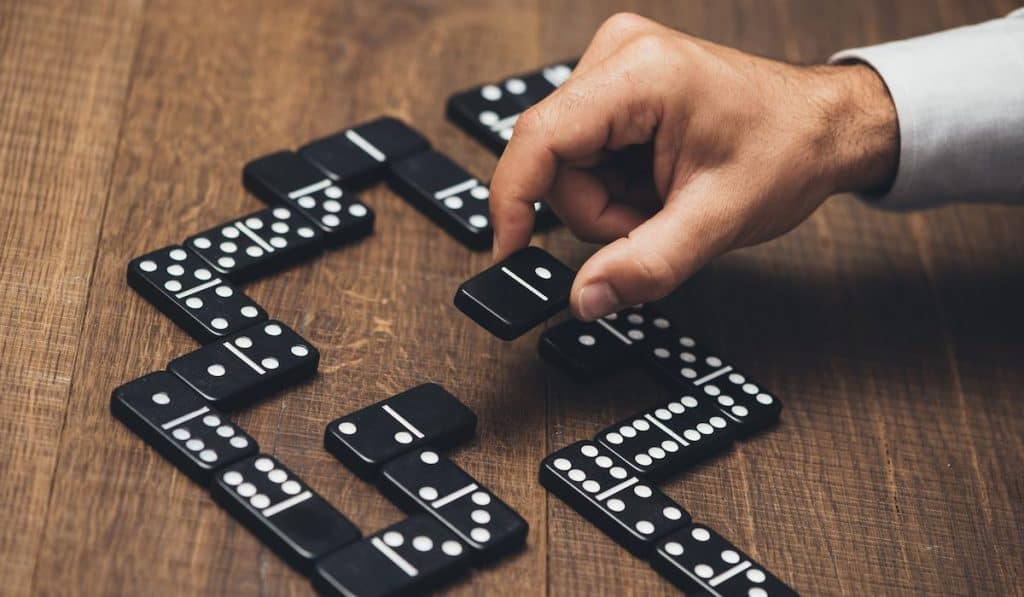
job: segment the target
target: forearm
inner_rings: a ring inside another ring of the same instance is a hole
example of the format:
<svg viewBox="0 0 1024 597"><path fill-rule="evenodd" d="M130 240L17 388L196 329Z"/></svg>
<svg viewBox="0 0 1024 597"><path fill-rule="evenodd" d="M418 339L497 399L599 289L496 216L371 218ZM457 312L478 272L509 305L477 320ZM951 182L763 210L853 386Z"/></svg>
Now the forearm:
<svg viewBox="0 0 1024 597"><path fill-rule="evenodd" d="M820 101L822 118L818 124L824 137L821 154L823 176L828 180L830 193L849 192L876 193L889 189L897 172L900 142L896 111L885 85L872 69L864 65L817 67L812 69L818 80L817 85L822 97Z"/></svg>

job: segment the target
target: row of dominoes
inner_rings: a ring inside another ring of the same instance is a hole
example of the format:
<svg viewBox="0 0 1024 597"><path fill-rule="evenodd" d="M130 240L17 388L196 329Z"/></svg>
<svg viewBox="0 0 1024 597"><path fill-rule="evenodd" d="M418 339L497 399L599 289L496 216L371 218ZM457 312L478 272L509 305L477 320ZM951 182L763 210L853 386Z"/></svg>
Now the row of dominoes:
<svg viewBox="0 0 1024 597"><path fill-rule="evenodd" d="M362 479L375 483L380 491L407 513L427 513L469 550L466 558L455 558L446 551L449 569L454 572L463 570L466 564L485 565L524 546L529 526L522 517L479 482L439 451L471 439L476 425L476 416L452 395L436 384L425 384L330 422L325 430L324 447ZM324 591L324 583L337 590L345 584L327 565L319 571L320 589ZM362 590L349 589L345 594L364 594ZM340 555L334 560L340 563L344 558Z"/></svg>
<svg viewBox="0 0 1024 597"><path fill-rule="evenodd" d="M359 529L275 457L259 453L257 442L220 412L244 406L316 373L320 352L286 325L269 319L267 312L236 287L320 253L324 249L352 242L372 232L375 214L355 192L385 179L396 192L470 248L489 247L492 236L488 213L489 188L449 158L433 149L423 136L397 119L383 117L309 143L296 152L281 151L251 161L243 168L243 185L271 207L219 225L186 240L131 260L126 276L130 285L205 347L173 360L166 368L115 388L109 405L113 414L191 478L210 489L213 498L295 568L314 577L314 584L321 592L348 595L386 595L421 591L462 573L470 564L488 562L523 545L529 527L520 516L438 450L472 436L476 416L439 386L424 385L330 423L324 445L365 479L376 479L381 490L412 516L363 540ZM538 202L541 224L554 221ZM383 428L398 424L394 434Z"/></svg>
<svg viewBox="0 0 1024 597"><path fill-rule="evenodd" d="M393 190L470 248L485 248L491 244L492 230L488 215L489 187L442 153L432 150L425 136L395 118L381 117L314 141L294 151L280 151L253 160L243 167L242 184L270 207L221 224L186 239L182 245L172 245L131 260L127 275L129 284L197 340L208 343L267 319L267 313L234 285L256 279L320 253L324 248L344 245L372 232L375 214L355 192L385 179ZM492 84L454 95L449 102L449 114L468 114L478 100L489 104L514 124L511 105L519 112L554 90L572 71L567 63L506 80L501 88ZM554 218L544 205L537 203L540 225L554 223ZM478 124L492 117L482 114L472 120Z"/></svg>
<svg viewBox="0 0 1024 597"><path fill-rule="evenodd" d="M375 481L384 493L411 516L364 539L353 523L273 455L261 454L256 441L175 374L160 370L114 389L110 405L112 414L197 483L208 487L213 499L298 571L313 577L314 586L323 593L342 595L395 595L423 591L464 574L473 565L486 564L523 546L529 525L493 493L439 451L472 437L477 417L442 387L427 383L330 422L325 433L325 448L364 479Z"/></svg>
<svg viewBox="0 0 1024 597"><path fill-rule="evenodd" d="M243 167L243 185L270 207L221 224L186 239L182 245L172 245L134 259L128 266L128 283L197 340L205 344L267 319L267 312L233 285L256 279L320 253L324 249L352 242L372 232L375 212L359 199L355 191L386 179L393 190L467 246L481 249L491 245L492 231L488 216L489 187L442 153L433 150L424 136L395 118L381 117L306 144L296 151L279 151L254 160ZM499 85L486 85L453 95L449 102L448 115L492 148L494 139L508 141L517 114L551 92L569 76L573 62L510 78ZM556 221L544 205L537 202L540 226ZM483 124L496 118L508 124L493 130Z"/></svg>
<svg viewBox="0 0 1024 597"><path fill-rule="evenodd" d="M652 485L730 447L737 436L745 437L778 421L781 410L780 401L730 364L708 352L690 336L680 333L668 318L651 305L638 305L589 323L571 319L547 329L539 339L538 350L543 358L581 380L591 380L638 363L651 371L673 391L674 399L636 414L599 432L594 440L576 442L544 458L538 475L543 485L636 556L649 558L653 567L684 590L719 596L795 595L789 587L707 526L693 523L687 510ZM485 329L504 339L514 338L566 308L575 272L541 249L528 246L461 284L454 303Z"/></svg>
<svg viewBox="0 0 1024 597"><path fill-rule="evenodd" d="M130 261L127 275L129 284L197 340L208 343L267 319L266 312L234 286L266 275L320 253L323 249L352 242L372 232L375 213L351 190L387 179L402 196L428 214L459 239L475 248L490 245L491 231L487 215L488 188L447 157L432 150L423 136L397 119L382 117L308 144L297 152L281 151L250 161L243 169L243 185L271 207L228 221L186 239L182 245L168 246Z"/></svg>
<svg viewBox="0 0 1024 597"><path fill-rule="evenodd" d="M313 575L316 588L334 594L391 594L422 590L462 573L470 564L486 562L523 545L528 528L524 520L437 450L472 435L476 417L437 386L423 386L330 423L324 446L362 477L375 480L382 491L413 516L362 541L357 528L272 456L260 455L253 439L211 407L236 408L316 373L318 351L282 323L267 320L267 313L233 286L367 234L372 230L373 214L352 191L386 178L392 188L469 247L490 245L486 185L431 147L421 135L395 119L382 118L311 143L294 152L280 152L249 162L242 173L245 186L272 206L132 261L128 275L130 284L201 342L218 341L173 361L166 372L154 373L116 389L110 406L114 414L194 479L210 486L214 498L296 568ZM652 564L680 585L725 595L747 585L752 595L789 589L707 528L691 524L687 511L642 480L658 480L729 445L734 435L750 433L778 419L778 401L715 357L700 354L691 338L675 334L669 321L648 308L639 307L591 324L569 321L541 336L541 353L584 377L630 360L642 360L675 388L694 391L599 434L597 443L581 442L549 456L542 465L541 482L636 554L654 554ZM546 253L531 247L461 285L455 304L486 328L505 339L514 337L566 307L573 272ZM517 115L561 84L571 71L571 65L558 65L458 94L449 100L449 116L497 152L508 142ZM724 547L719 559L730 567L720 572L708 549ZM714 408L695 395L712 396Z"/></svg>
<svg viewBox="0 0 1024 597"><path fill-rule="evenodd" d="M681 333L669 319L652 305L639 305L591 322L583 322L571 319L551 327L542 334L538 343L538 351L543 358L566 371L578 380L592 380L638 363L653 374L675 395L692 394L703 403L710 402L709 408L725 417L740 437L748 436L777 422L781 411L781 402L747 375L708 351L691 336ZM639 471L664 476L677 472L678 468L665 467Z"/></svg>
<svg viewBox="0 0 1024 597"><path fill-rule="evenodd" d="M656 570L684 590L719 596L795 595L795 591L706 525L694 523L687 512L650 483L665 479L730 447L737 437L745 437L778 421L781 408L780 401L731 365L704 350L692 337L679 333L669 319L649 305L639 305L589 323L571 319L547 329L540 337L538 349L543 358L579 379L590 380L638 361L658 376L675 395L671 400L640 412L600 431L593 440L577 442L550 455L541 464L540 483L637 556L648 557Z"/></svg>
<svg viewBox="0 0 1024 597"><path fill-rule="evenodd" d="M656 412L666 416L682 414L683 409L717 429L714 441L689 434L690 442L667 431L673 441L672 457L656 452L657 456L630 453L632 436L609 432L602 440L610 450L620 452L639 474L662 479L730 444L733 436L745 437L776 422L782 409L779 400L738 369L704 349L694 338L679 331L666 316L650 305L637 305L588 323L570 319L547 329L540 337L537 348L541 356L579 380L589 381L639 363L650 371L675 394L686 397ZM514 338L566 308L575 272L540 248L526 247L461 284L455 298L455 305L480 325L502 339ZM661 427L657 415L646 415L656 427Z"/></svg>
<svg viewBox="0 0 1024 597"><path fill-rule="evenodd" d="M693 522L686 510L645 479L630 472L629 464L604 446L592 441L579 441L554 452L542 461L539 480L549 490L621 545L637 556L647 558L655 569L679 587L690 593L720 597L742 596L795 595L794 591L739 549L705 525Z"/></svg>

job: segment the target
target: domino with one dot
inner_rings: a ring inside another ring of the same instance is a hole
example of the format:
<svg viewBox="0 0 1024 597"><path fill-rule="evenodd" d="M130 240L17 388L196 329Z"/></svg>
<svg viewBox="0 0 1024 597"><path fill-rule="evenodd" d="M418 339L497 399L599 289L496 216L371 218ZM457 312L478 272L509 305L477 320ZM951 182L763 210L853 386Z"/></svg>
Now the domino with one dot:
<svg viewBox="0 0 1024 597"><path fill-rule="evenodd" d="M270 320L237 333L175 359L168 366L168 370L176 375L209 402L225 410L229 410L251 404L263 397L314 375L319 363L319 352L303 338L279 321Z"/></svg>
<svg viewBox="0 0 1024 597"><path fill-rule="evenodd" d="M384 465L379 484L384 493L406 511L423 511L433 516L457 535L474 553L476 562L488 562L518 549L524 545L528 530L526 521L495 495L451 460L428 447L401 456Z"/></svg>
<svg viewBox="0 0 1024 597"><path fill-rule="evenodd" d="M453 446L472 437L477 423L476 415L451 394L437 384L428 383L412 388L387 399L331 421L325 430L324 447L341 462L362 478L369 479L375 476L384 463L424 445L430 445L438 449Z"/></svg>
<svg viewBox="0 0 1024 597"><path fill-rule="evenodd" d="M568 306L570 292L575 272L546 252L536 247L525 247L460 285L454 299L455 306L487 331L504 340L514 339Z"/></svg>
<svg viewBox="0 0 1024 597"><path fill-rule="evenodd" d="M223 415L209 406L205 400L175 376L165 371L157 371L127 383L113 390L110 403L111 413L124 424L194 481L206 485L219 468L258 452L257 442Z"/></svg>
<svg viewBox="0 0 1024 597"><path fill-rule="evenodd" d="M561 369L579 382L587 382L609 375L629 366L633 363L634 352L630 348L633 342L603 319L598 319L592 322L584 322L571 318L545 330L541 335L538 342L538 352L543 359Z"/></svg>

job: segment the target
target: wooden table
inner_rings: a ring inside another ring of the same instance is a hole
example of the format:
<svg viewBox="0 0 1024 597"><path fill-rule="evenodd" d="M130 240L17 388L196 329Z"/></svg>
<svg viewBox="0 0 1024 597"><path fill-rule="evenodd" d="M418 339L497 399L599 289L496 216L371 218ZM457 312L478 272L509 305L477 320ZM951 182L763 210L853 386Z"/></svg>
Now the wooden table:
<svg viewBox="0 0 1024 597"><path fill-rule="evenodd" d="M482 175L491 171L495 158L443 119L444 98L457 89L577 54L603 19L617 9L632 9L709 39L788 60L819 61L835 50L982 20L1010 12L1014 1L845 1L585 2L289 2L7 0L0 8L0 572L4 594L307 594L310 587L184 477L108 414L112 387L158 368L197 345L125 285L127 260L262 205L241 188L242 163L385 112L413 122L434 144ZM849 198L836 198L799 229L778 241L721 258L676 293L668 310L784 399L782 425L665 484L665 491L805 594L1011 593L1024 591L1024 422L1019 391L1024 384L1024 209L957 207L910 215L880 214ZM458 283L489 264L488 254L468 252L383 187L364 194L379 216L372 238L247 287L248 294L319 347L323 356L318 378L238 414L237 421L368 532L397 521L400 513L321 449L326 421L423 381L441 382L473 408L481 420L475 441L455 451L455 459L516 508L532 524L527 550L450 588L453 594L660 594L673 588L539 486L535 473L543 456L665 396L639 372L593 386L579 386L541 363L535 351L536 331L514 343L498 342L455 311L450 300ZM559 229L536 241L575 266L593 250Z"/></svg>

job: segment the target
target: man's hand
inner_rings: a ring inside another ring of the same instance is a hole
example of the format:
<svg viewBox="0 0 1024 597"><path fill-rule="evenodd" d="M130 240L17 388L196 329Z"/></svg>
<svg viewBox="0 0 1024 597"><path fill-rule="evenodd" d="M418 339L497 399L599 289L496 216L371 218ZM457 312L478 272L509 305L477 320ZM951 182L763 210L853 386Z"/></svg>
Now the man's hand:
<svg viewBox="0 0 1024 597"><path fill-rule="evenodd" d="M883 190L895 175L899 141L895 110L882 80L867 66L799 67L762 58L694 38L635 15L621 14L608 19L594 37L570 79L546 99L522 114L493 177L491 203L497 260L528 244L534 217L533 202L543 198L575 235L586 241L607 243L580 268L570 297L574 313L589 321L629 305L663 298L713 257L735 248L767 241L794 228L834 192Z"/></svg>

